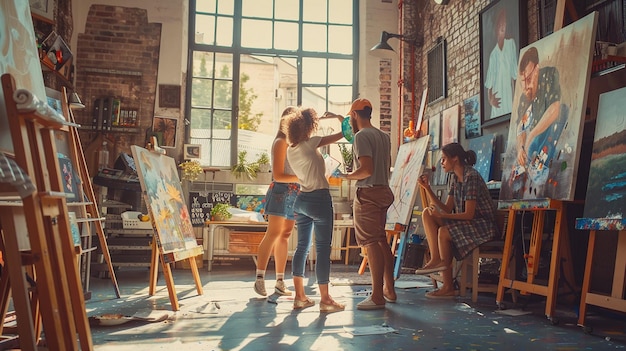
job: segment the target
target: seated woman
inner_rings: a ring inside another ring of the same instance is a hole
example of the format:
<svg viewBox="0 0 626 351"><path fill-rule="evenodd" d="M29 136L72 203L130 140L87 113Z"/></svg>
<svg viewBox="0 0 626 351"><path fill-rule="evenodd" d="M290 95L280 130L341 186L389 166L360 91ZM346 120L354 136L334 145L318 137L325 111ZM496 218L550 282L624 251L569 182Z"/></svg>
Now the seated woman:
<svg viewBox="0 0 626 351"><path fill-rule="evenodd" d="M466 151L459 143L449 143L442 148L441 164L445 172L452 174L448 186L448 196L445 203L438 199L432 189L426 176L422 175L418 180L419 185L424 188L429 199L430 206L423 211L422 219L430 252L430 261L421 269L416 270L416 274L428 274L442 271L443 281L443 288L426 293L427 298L441 299L454 298L455 294L452 276L452 254L458 260L462 260L476 247L495 238L498 232L495 216L496 209L485 182L477 171L472 167L476 162L476 153L471 150Z"/></svg>

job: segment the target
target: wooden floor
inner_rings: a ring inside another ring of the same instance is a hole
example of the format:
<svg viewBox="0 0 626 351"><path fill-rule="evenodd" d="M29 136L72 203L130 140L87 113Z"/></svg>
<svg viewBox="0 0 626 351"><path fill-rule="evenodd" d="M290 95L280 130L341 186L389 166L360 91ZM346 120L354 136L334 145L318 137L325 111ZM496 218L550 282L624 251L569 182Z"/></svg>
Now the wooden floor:
<svg viewBox="0 0 626 351"><path fill-rule="evenodd" d="M253 292L254 264L251 258L214 264L212 272L201 269L204 296L197 296L191 275L188 270L176 269L174 273L181 310L175 313L171 311L166 288L160 276L156 296L148 297L148 269L125 269L117 272L122 298L116 299L109 279L92 279L92 298L87 301L87 312L90 317L111 314L132 315L158 309L169 315L169 319L161 322L132 321L116 326L91 326L95 350L135 351L150 350L321 350L575 350L625 349L626 345L626 316L590 307L586 323L594 329L590 335L577 326L577 303L566 304L558 301L556 314L559 324L553 325L544 315L544 298L539 296L529 298L521 297L516 306L510 301L507 311L518 310L529 314L518 316L500 315L495 305L495 294L481 294L477 303L472 303L470 297L444 301L427 300L423 294L432 288L418 287L429 283L428 279L412 275L402 275L398 282L398 302L378 311L358 311L356 306L368 289L367 285L331 285L331 295L348 306L345 311L331 314L319 314L319 300L313 272L309 272L308 291L316 302L316 306L297 312L292 309L292 300L282 296L274 305ZM351 274L359 268L355 265L347 266L338 262L333 264L332 270L344 283L352 278L358 283L358 276ZM273 262L271 262L266 283L269 291L274 285ZM356 336L355 332L371 333L375 329L393 328L392 332ZM287 278L287 285L292 286L292 280Z"/></svg>

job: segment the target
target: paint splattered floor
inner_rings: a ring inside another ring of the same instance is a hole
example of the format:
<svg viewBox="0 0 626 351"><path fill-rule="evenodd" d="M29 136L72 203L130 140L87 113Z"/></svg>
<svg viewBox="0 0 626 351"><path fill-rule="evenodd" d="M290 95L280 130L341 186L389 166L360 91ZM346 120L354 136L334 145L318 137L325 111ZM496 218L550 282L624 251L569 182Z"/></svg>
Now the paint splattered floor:
<svg viewBox="0 0 626 351"><path fill-rule="evenodd" d="M555 316L560 321L554 326L544 315L544 299L539 296L521 299L516 306L509 302L512 311L526 304L526 315L512 316L500 314L495 305L495 295L481 294L477 303L472 303L470 297L444 301L427 299L423 294L432 288L416 287L428 284L429 279L405 274L399 280L398 301L379 311L358 311L355 306L367 292L368 286L344 284L358 267L334 263L332 269L340 278L331 287L331 295L347 306L345 311L331 314L319 314L317 287L309 276L307 290L317 305L297 312L292 310L292 300L283 296L274 304L255 294L252 288L254 280L254 265L251 259L214 264L212 272L200 269L205 295L197 296L189 270L176 269L174 274L181 311L172 312L164 283L160 276L157 295L148 297L148 269L122 269L116 274L123 298L116 299L109 279L93 278L91 284L92 298L87 301L88 316L97 316L110 313L130 315L157 310L168 313L169 319L159 322L130 321L119 326L91 326L95 350L136 351L174 350L179 347L190 350L494 350L602 350L626 348L626 315L589 307L586 325L594 327L590 335L577 326L576 303L566 304L559 300ZM267 281L268 290L272 288L274 275L270 270ZM292 286L289 278L286 285Z"/></svg>

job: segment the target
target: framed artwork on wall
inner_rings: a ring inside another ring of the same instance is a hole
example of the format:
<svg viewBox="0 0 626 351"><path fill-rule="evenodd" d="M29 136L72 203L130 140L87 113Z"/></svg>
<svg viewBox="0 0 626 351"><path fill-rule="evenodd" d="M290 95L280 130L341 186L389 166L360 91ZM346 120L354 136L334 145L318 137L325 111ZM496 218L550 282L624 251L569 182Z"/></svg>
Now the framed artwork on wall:
<svg viewBox="0 0 626 351"><path fill-rule="evenodd" d="M157 137L160 143L159 147L170 148L174 148L176 145L177 123L177 119L168 117L154 117L153 124L153 132L158 133L160 138Z"/></svg>
<svg viewBox="0 0 626 351"><path fill-rule="evenodd" d="M200 159L201 157L201 144L184 144L184 159Z"/></svg>
<svg viewBox="0 0 626 351"><path fill-rule="evenodd" d="M442 116L442 124L441 133L442 137L441 144L442 147L450 143L459 142L459 113L460 109L458 104L457 104L443 111Z"/></svg>
<svg viewBox="0 0 626 351"><path fill-rule="evenodd" d="M478 94L466 99L465 99L463 103L464 109L465 133L465 138L469 139L478 137L482 135L481 127L480 106L480 97Z"/></svg>
<svg viewBox="0 0 626 351"><path fill-rule="evenodd" d="M159 87L159 106L166 108L180 108L181 91L181 87L178 85L165 85L161 84Z"/></svg>
<svg viewBox="0 0 626 351"><path fill-rule="evenodd" d="M525 17L527 2L518 0L496 0L487 5L479 14L480 42L481 114L483 121L483 126L489 126L509 119L512 111L514 92L517 75L517 66L520 48L526 44L525 27L520 19Z"/></svg>
<svg viewBox="0 0 626 351"><path fill-rule="evenodd" d="M31 10L31 14L35 15L40 16L49 20L52 21L54 20L54 11L56 0L29 0L30 10Z"/></svg>

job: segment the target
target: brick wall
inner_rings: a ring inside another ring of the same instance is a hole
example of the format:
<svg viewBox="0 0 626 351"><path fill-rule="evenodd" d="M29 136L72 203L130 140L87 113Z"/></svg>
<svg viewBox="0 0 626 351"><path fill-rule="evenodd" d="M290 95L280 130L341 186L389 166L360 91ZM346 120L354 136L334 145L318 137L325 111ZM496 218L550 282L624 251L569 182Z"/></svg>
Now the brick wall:
<svg viewBox="0 0 626 351"><path fill-rule="evenodd" d="M446 40L447 54L447 97L426 107L424 119L434 116L438 116L440 112L456 104L462 105L463 100L480 93L480 44L479 13L491 2L487 0L450 0L446 6L436 5L434 1L418 0L408 0L403 3L403 26L405 35L414 35L422 45L415 48L415 71L411 72L411 52L407 44L404 51L404 116L403 126L407 126L412 115L417 119L422 91L427 87L427 53L435 44L440 36ZM508 123L504 122L483 129L483 134L496 134L496 163L495 167L496 179L501 179L498 170L500 166L499 154L505 150L508 133ZM528 0L528 17L521 20L526 27L529 41L535 41L539 38L538 11L537 0ZM464 137L464 120L460 118L459 139L462 145L467 146L467 142ZM411 80L412 75L415 79Z"/></svg>
<svg viewBox="0 0 626 351"><path fill-rule="evenodd" d="M121 99L121 109L133 109L138 111L136 127L116 128L116 133L107 136L114 139L114 147L109 150L112 158L122 152L130 153L130 144L143 145L147 129L151 128L154 113L161 32L161 23L148 23L147 10L143 9L100 5L91 5L84 33L79 34L76 51L76 89L87 108L76 111L77 122L89 128L92 124L91 116L95 99L104 96L113 96ZM89 136L82 138L85 148L94 148L89 143L94 137L93 133L82 131ZM87 159L93 156L86 151ZM94 163L88 160L88 164Z"/></svg>

